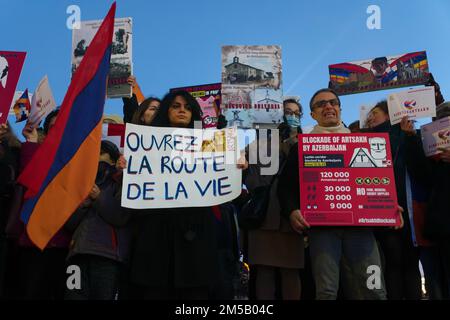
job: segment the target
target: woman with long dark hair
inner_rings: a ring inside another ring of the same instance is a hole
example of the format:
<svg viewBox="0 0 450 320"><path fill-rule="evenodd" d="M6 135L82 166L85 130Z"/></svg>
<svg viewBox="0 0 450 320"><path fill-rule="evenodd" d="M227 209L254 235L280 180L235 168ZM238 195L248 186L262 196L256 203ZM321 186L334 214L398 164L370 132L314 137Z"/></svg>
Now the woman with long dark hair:
<svg viewBox="0 0 450 320"><path fill-rule="evenodd" d="M149 97L142 102L134 113L132 119L131 118L131 123L139 125L150 125L159 108L161 101L161 100L155 97Z"/></svg>
<svg viewBox="0 0 450 320"><path fill-rule="evenodd" d="M208 206L187 208L154 209L142 210L136 220L136 230L134 248L131 264L131 281L138 289L138 298L151 299L207 299L209 290L213 285L217 264L217 248L213 214ZM151 125L158 127L194 128L194 121L201 121L201 110L199 104L188 92L182 91L168 93L163 99L161 105Z"/></svg>

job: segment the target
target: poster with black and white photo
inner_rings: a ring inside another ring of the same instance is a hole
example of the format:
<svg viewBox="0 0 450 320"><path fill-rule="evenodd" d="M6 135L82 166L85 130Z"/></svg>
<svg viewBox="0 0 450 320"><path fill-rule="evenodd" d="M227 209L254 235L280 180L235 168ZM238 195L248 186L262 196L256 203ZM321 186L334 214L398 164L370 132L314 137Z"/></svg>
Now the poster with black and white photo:
<svg viewBox="0 0 450 320"><path fill-rule="evenodd" d="M282 73L281 56L281 47L274 45L266 46L222 46L222 98L221 105L222 113L226 117L229 126L236 126L242 128L251 128L255 124L277 124L282 121L283 111Z"/></svg>
<svg viewBox="0 0 450 320"><path fill-rule="evenodd" d="M127 79L132 73L132 18L116 18L115 21L111 56L107 92L107 98L132 97L132 87L127 83ZM89 45L103 20L96 20L94 21L82 21L80 29L74 29L72 37L72 74L73 74L84 56Z"/></svg>

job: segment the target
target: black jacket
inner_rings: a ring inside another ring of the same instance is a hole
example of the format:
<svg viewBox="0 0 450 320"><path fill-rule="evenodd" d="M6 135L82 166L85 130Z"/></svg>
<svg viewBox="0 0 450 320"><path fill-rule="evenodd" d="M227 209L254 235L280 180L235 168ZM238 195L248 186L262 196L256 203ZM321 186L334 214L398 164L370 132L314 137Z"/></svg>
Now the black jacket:
<svg viewBox="0 0 450 320"><path fill-rule="evenodd" d="M211 286L216 272L217 264L217 240L215 232L214 217L210 207L193 207L191 208L157 209L141 210L135 220L135 238L131 264L131 281L136 284L155 288L161 287L178 288Z"/></svg>
<svg viewBox="0 0 450 320"><path fill-rule="evenodd" d="M93 203L88 206L80 206L65 224L65 229L73 233L72 239L69 250L69 257L79 254L87 254L100 256L124 263L128 262L130 250L131 233L129 222L131 216L129 209L121 207L121 176L119 177L114 167L100 162L96 182L101 191L100 195Z"/></svg>
<svg viewBox="0 0 450 320"><path fill-rule="evenodd" d="M123 117L124 123L131 123L134 114L137 110L139 106L136 95L134 93L131 98L122 98L123 102L123 109L124 119Z"/></svg>
<svg viewBox="0 0 450 320"><path fill-rule="evenodd" d="M384 132L389 134L389 137L392 155L392 159L394 167L394 172L398 204L404 209L403 214L404 226L401 231L406 239L412 241L411 230L411 226L409 216L407 203L406 180L407 169L406 164L406 135L401 129L399 124L391 125L389 120L367 131L377 133Z"/></svg>
<svg viewBox="0 0 450 320"><path fill-rule="evenodd" d="M439 160L439 161L426 157L423 150L420 136L411 136L406 138L406 163L411 176L428 189L430 196L428 202L427 211L425 216L424 231L424 236L432 240L445 240L450 241L450 164Z"/></svg>
<svg viewBox="0 0 450 320"><path fill-rule="evenodd" d="M300 209L300 197L299 174L298 144L299 143L295 143L291 148L284 167L279 177L278 190L277 189L279 201L281 208L281 215L288 219L291 212L295 210Z"/></svg>

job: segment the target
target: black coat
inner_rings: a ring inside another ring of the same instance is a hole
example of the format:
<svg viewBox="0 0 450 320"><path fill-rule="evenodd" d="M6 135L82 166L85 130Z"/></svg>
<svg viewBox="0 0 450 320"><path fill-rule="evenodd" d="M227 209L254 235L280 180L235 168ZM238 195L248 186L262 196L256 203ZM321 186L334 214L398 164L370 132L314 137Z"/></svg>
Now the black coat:
<svg viewBox="0 0 450 320"><path fill-rule="evenodd" d="M214 217L210 207L202 208L185 208L145 210L144 213L136 213L135 226L135 233L134 249L131 260L131 281L137 285L157 288L159 287L180 288L212 286L217 266L217 238L215 232Z"/></svg>
<svg viewBox="0 0 450 320"><path fill-rule="evenodd" d="M17 177L18 173L18 168L20 149L8 146L6 142L0 140L0 234L4 234L10 207L11 200L13 195L15 181Z"/></svg>
<svg viewBox="0 0 450 320"><path fill-rule="evenodd" d="M406 137L406 163L411 176L426 188L429 192L430 196L428 201L427 210L425 217L424 230L424 236L432 240L450 240L450 164L442 161L435 160L425 157L420 136L416 136Z"/></svg>
<svg viewBox="0 0 450 320"><path fill-rule="evenodd" d="M372 132L384 132L388 133L390 142L394 172L398 204L404 209L403 214L404 226L401 231L403 233L404 239L408 239L408 241L412 241L412 233L407 204L407 195L406 176L407 172L406 161L406 135L401 129L399 124L391 126L390 121L389 120L367 131ZM386 229L377 229L379 231L386 231ZM387 231L392 231L391 229L387 229Z"/></svg>
<svg viewBox="0 0 450 320"><path fill-rule="evenodd" d="M288 219L291 212L295 210L300 209L300 197L299 174L298 144L298 142L291 146L291 148L284 167L279 177L278 190L277 189L279 201L281 208L281 215Z"/></svg>

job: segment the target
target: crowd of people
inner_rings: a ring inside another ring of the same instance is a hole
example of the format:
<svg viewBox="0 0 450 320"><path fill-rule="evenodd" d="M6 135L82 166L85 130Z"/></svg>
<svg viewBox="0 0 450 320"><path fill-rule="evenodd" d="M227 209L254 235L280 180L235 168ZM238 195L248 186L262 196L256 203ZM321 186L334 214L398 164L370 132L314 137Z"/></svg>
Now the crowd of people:
<svg viewBox="0 0 450 320"><path fill-rule="evenodd" d="M300 212L300 196L297 136L302 130L303 106L294 98L283 102L283 121L278 128L279 167L277 174L265 175L260 173L266 164L259 159L254 163L248 160L250 147L272 149L271 136L260 137L258 130L254 143L244 151L247 159L238 165L243 174L243 189L240 197L230 202L211 207L132 210L121 206L122 175L127 163L114 143L103 140L98 154L99 164L95 183L89 195L42 252L30 241L20 215L25 189L15 181L50 131L58 116L58 108L48 115L41 129L26 125L22 132L25 142L21 143L7 124L0 126L0 297L4 299L110 300L125 299L226 299L247 298L251 300L282 299L286 300L331 299L418 300L423 298L419 260L423 268L428 299L450 299L450 149L443 149L436 158L427 158L423 151L420 133L406 116L399 125L390 125L387 101L378 102L368 115L367 128L360 128L358 121L346 127L341 119L342 101L333 90L326 88L313 93L309 104L311 117L318 123L310 133L385 132L389 134L398 200L398 213L402 224L397 227L311 227ZM194 121L202 120L202 112L197 100L184 90L167 93L161 100L151 96L138 104L136 96L124 99L123 122L152 127L194 128ZM237 222L245 203L262 192L266 192L267 208L263 221L257 226L249 227ZM436 87L437 120L450 115L450 103L445 101L435 80L428 84ZM369 289L367 268L374 265L381 268L381 286ZM69 286L70 265L80 268L81 286ZM227 126L223 116L219 116L218 129ZM135 78L130 76L129 84L135 86Z"/></svg>

